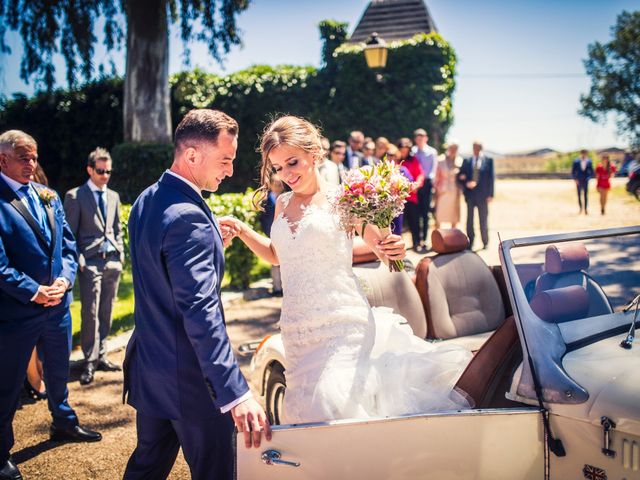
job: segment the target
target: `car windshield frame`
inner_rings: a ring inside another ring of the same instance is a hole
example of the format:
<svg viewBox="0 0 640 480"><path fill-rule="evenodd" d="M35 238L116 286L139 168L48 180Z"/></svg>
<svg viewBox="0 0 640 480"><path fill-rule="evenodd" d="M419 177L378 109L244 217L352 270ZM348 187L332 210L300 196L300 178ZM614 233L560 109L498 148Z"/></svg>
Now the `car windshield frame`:
<svg viewBox="0 0 640 480"><path fill-rule="evenodd" d="M539 380L544 401L553 403L576 404L586 402L590 394L569 376L563 367L562 360L566 353L578 346L566 343L559 324L542 320L533 311L526 293L518 275L517 264L512 255L512 250L517 248L538 246L564 242L590 240L609 237L617 237L629 235L640 235L640 226L625 227L519 238L501 241L499 251L502 268L518 331L523 353L523 365L517 388L517 396L535 400L537 396L531 369L532 364ZM632 311L625 326L629 327L632 317ZM611 330L611 335L618 331Z"/></svg>

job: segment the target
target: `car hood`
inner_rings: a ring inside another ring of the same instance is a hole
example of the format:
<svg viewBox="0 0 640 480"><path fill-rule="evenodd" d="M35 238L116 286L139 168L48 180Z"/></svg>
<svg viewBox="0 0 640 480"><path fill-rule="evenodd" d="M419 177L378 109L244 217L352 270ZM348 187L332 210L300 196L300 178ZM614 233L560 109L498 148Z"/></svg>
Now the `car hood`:
<svg viewBox="0 0 640 480"><path fill-rule="evenodd" d="M589 400L580 404L553 404L549 406L552 413L582 420L600 426L601 416L607 416L616 423L616 430L640 436L640 342L636 342L631 350L626 350L618 346L624 335L618 335L565 354L563 365L567 373L579 384L589 392Z"/></svg>

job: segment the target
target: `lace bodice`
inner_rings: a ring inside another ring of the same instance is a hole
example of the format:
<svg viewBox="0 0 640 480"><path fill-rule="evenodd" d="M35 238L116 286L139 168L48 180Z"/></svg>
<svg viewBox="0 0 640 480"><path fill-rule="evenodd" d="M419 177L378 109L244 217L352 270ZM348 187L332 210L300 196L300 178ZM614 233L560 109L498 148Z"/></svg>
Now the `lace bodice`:
<svg viewBox="0 0 640 480"><path fill-rule="evenodd" d="M272 224L271 238L280 262L282 283L284 294L282 310L281 327L286 343L301 341L309 343L308 332L313 328L315 338L319 341L327 340L337 335L327 318L334 318L327 313L355 308L364 309L368 308L368 303L352 270L352 241L340 227L337 216L332 212L330 204L320 205L313 204L306 207L302 207L303 211L299 221L294 223L289 222L284 212L279 214ZM292 192L283 194L283 205L287 206ZM314 319L321 315L323 319L322 324L315 324ZM346 333L350 328L347 324L338 329ZM332 331L325 336L321 334L324 329ZM367 314L358 323L366 322Z"/></svg>

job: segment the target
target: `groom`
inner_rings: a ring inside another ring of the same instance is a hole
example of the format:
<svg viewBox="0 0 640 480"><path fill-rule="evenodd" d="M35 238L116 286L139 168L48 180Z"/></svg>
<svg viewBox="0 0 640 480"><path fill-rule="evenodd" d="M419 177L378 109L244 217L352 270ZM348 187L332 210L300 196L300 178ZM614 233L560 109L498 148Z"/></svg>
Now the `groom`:
<svg viewBox="0 0 640 480"><path fill-rule="evenodd" d="M236 362L226 331L220 291L224 270L223 239L217 222L201 196L201 191L216 191L221 181L233 173L233 161L236 155L238 126L235 120L220 111L203 109L190 111L176 128L174 143L174 162L158 182L145 190L136 201L130 213L129 229L135 300L135 329L126 352L124 391L129 403L137 410L137 446L127 464L124 479L167 478L181 446L193 479L232 479L234 469L233 426L243 433L246 447L259 446L262 430L270 440L270 429L263 410L253 398Z"/></svg>

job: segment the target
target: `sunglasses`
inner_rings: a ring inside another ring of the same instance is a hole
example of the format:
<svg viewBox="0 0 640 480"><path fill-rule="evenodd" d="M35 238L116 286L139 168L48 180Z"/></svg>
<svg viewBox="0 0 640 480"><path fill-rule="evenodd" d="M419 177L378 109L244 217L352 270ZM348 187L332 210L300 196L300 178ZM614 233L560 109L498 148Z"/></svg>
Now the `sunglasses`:
<svg viewBox="0 0 640 480"><path fill-rule="evenodd" d="M94 168L94 171L99 175L111 175L112 171L113 170L109 170L98 168Z"/></svg>

